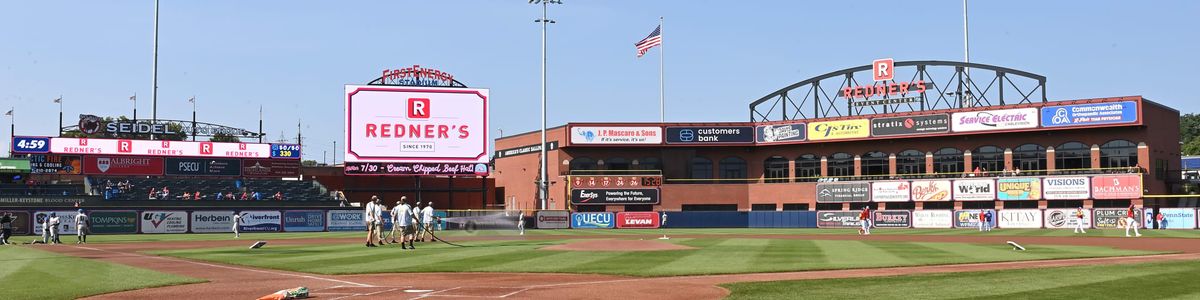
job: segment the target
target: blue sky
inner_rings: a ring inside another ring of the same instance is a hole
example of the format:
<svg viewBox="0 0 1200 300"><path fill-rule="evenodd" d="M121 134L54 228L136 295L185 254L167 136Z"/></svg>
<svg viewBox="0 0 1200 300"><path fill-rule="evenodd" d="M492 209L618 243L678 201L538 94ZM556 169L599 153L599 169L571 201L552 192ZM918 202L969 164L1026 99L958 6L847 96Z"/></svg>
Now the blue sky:
<svg viewBox="0 0 1200 300"><path fill-rule="evenodd" d="M163 1L160 13L159 74L159 118L190 119L191 107L186 98L196 96L200 120L252 129L257 127L257 106L263 105L269 139L295 138L297 120L302 120L306 159L322 160L322 152L333 150L332 141L342 142L342 85L364 83L379 76L381 69L418 65L446 70L470 86L491 88L494 134L501 130L508 134L539 129L540 55L540 7L522 1ZM659 16L665 17L667 121L747 121L747 103L789 84L830 71L867 64L874 58L960 60L962 56L961 1L604 1L564 0L565 4L551 6L550 52L549 123L552 127L571 121L658 121L658 50L638 60L632 44L653 30ZM1193 66L1200 51L1200 1L975 1L970 8L972 61L1014 68L1047 76L1049 97L1055 100L1140 94L1185 112L1197 112ZM62 95L68 125L82 113L106 116L132 113L128 97L136 92L139 118L150 115L153 15L153 1L0 1L0 112L15 106L18 135L54 135L58 108L51 100Z"/></svg>

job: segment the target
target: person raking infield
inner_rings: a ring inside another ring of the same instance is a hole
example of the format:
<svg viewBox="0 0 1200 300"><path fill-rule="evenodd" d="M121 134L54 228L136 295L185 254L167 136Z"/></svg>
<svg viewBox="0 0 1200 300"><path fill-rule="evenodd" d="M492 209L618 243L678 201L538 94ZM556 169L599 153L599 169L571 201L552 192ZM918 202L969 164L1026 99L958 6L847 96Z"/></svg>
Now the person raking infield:
<svg viewBox="0 0 1200 300"><path fill-rule="evenodd" d="M1085 215L1080 206L1074 214L1077 221L1075 225L1075 229L1074 233L1086 233L1086 229L1085 231L1083 224L1085 220Z"/></svg>
<svg viewBox="0 0 1200 300"><path fill-rule="evenodd" d="M88 231L90 227L90 219L85 213L83 209L79 209L78 213L75 217L75 221L77 229L77 240L76 244L86 244L87 237Z"/></svg>

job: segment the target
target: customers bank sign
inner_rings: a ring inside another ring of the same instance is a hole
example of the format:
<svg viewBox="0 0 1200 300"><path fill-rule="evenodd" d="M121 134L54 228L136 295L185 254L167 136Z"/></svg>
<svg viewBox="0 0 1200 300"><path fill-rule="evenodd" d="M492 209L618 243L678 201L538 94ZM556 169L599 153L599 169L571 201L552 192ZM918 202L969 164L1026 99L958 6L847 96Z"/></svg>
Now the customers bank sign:
<svg viewBox="0 0 1200 300"><path fill-rule="evenodd" d="M347 146L345 150L346 162L438 162L485 163L489 161L488 152L488 89L347 85L345 89L346 131Z"/></svg>

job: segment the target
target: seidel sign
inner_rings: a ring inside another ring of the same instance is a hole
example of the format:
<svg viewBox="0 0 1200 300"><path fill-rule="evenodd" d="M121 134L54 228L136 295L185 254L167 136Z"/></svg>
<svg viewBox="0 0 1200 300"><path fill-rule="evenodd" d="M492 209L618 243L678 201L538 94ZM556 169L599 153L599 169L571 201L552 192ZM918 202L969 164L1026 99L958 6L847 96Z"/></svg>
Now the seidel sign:
<svg viewBox="0 0 1200 300"><path fill-rule="evenodd" d="M346 162L434 162L487 163L488 159L488 89L347 85L345 89L346 129L347 146L345 152Z"/></svg>

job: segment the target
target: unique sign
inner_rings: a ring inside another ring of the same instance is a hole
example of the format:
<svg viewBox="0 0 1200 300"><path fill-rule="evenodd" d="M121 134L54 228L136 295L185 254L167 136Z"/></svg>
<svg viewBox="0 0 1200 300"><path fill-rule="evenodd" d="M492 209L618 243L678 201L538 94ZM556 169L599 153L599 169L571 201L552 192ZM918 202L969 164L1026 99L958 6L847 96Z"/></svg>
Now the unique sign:
<svg viewBox="0 0 1200 300"><path fill-rule="evenodd" d="M345 89L346 97L345 104L347 116L346 135L347 144L345 156L347 162L388 162L423 163L436 162L485 163L489 161L488 140L489 90L464 88L435 88L347 85Z"/></svg>
<svg viewBox="0 0 1200 300"><path fill-rule="evenodd" d="M852 120L831 121L821 122L813 122L808 124L809 128L807 135L809 140L815 141L824 140L837 140L842 139L865 138L870 136L870 122L866 119L856 119Z"/></svg>
<svg viewBox="0 0 1200 300"><path fill-rule="evenodd" d="M620 212L615 215L617 220L616 225L617 228L657 228L661 226L658 213L654 212Z"/></svg>
<svg viewBox="0 0 1200 300"><path fill-rule="evenodd" d="M666 127L666 144L747 144L755 142L754 127L748 126L731 126L727 127Z"/></svg>
<svg viewBox="0 0 1200 300"><path fill-rule="evenodd" d="M325 230L325 212L314 210L301 210L299 211L287 211L283 213L283 230L289 232L317 232Z"/></svg>
<svg viewBox="0 0 1200 300"><path fill-rule="evenodd" d="M1043 215L1041 210L1035 209L1008 209L996 211L995 216L999 228L1041 228L1043 224Z"/></svg>
<svg viewBox="0 0 1200 300"><path fill-rule="evenodd" d="M634 175L626 176L593 176L585 175L583 176L571 176L572 188L625 188L654 187L661 186L662 182L662 175L644 176L638 176Z"/></svg>
<svg viewBox="0 0 1200 300"><path fill-rule="evenodd" d="M950 128L949 115L943 114L937 114L935 115L927 115L900 117L878 118L871 119L871 135L876 137L916 135L936 134L949 132Z"/></svg>
<svg viewBox="0 0 1200 300"><path fill-rule="evenodd" d="M1141 174L1124 174L1120 175L1099 175L1092 177L1091 191L1093 199L1128 199L1141 198L1143 194L1142 179Z"/></svg>
<svg viewBox="0 0 1200 300"><path fill-rule="evenodd" d="M1029 177L1027 178L1003 178L997 179L997 198L1000 200L1037 200L1041 199L1042 187L1040 178Z"/></svg>
<svg viewBox="0 0 1200 300"><path fill-rule="evenodd" d="M991 110L954 113L951 118L953 122L951 127L952 131L957 132L990 131L1035 128L1038 126L1038 110L1035 108L1021 108L1019 109Z"/></svg>
<svg viewBox="0 0 1200 300"><path fill-rule="evenodd" d="M74 175L81 174L82 170L82 165L81 156L75 155L38 154L31 154L29 157L31 173L36 174L45 174Z"/></svg>
<svg viewBox="0 0 1200 300"><path fill-rule="evenodd" d="M869 183L865 182L853 182L849 183L820 183L816 185L817 199L817 203L863 202L870 201L870 196L871 188Z"/></svg>
<svg viewBox="0 0 1200 300"><path fill-rule="evenodd" d="M568 229L571 222L570 217L570 212L563 210L542 210L535 213L536 223L536 228L541 229Z"/></svg>
<svg viewBox="0 0 1200 300"><path fill-rule="evenodd" d="M14 153L47 153L51 151L50 138L46 137L38 137L14 136L11 141L12 151Z"/></svg>
<svg viewBox="0 0 1200 300"><path fill-rule="evenodd" d="M234 211L195 211L191 213L191 232L196 233L220 233L231 232L234 225L233 215Z"/></svg>
<svg viewBox="0 0 1200 300"><path fill-rule="evenodd" d="M240 211L241 219L241 224L239 227L239 232L276 232L281 231L282 217L281 213L278 211Z"/></svg>
<svg viewBox="0 0 1200 300"><path fill-rule="evenodd" d="M860 227L862 222L859 218L861 211L817 211L817 228L856 228Z"/></svg>
<svg viewBox="0 0 1200 300"><path fill-rule="evenodd" d="M978 228L980 223L979 216L981 210L959 210L954 212L954 224L956 228ZM996 227L996 211L991 209L981 211L992 213L992 217L988 223L991 227Z"/></svg>
<svg viewBox="0 0 1200 300"><path fill-rule="evenodd" d="M500 150L496 150L493 156L496 159L541 152L542 147L537 144L528 145L519 147ZM546 143L546 151L550 151L557 150L559 145L557 141L550 141Z"/></svg>
<svg viewBox="0 0 1200 300"><path fill-rule="evenodd" d="M615 228L616 223L614 222L615 214L610 212L587 212L583 213L575 213L571 214L571 228L578 229L588 229L611 228Z"/></svg>
<svg viewBox="0 0 1200 300"><path fill-rule="evenodd" d="M390 175L409 176L413 175L432 176L487 176L489 172L488 166L483 163L386 163L364 162L346 162L344 168L345 175Z"/></svg>
<svg viewBox="0 0 1200 300"><path fill-rule="evenodd" d="M301 164L299 160L260 159L245 159L242 163L242 176L247 177L298 177Z"/></svg>
<svg viewBox="0 0 1200 300"><path fill-rule="evenodd" d="M806 137L806 128L804 123L797 123L795 124L763 125L756 127L756 142L766 144L772 143L795 142L804 141Z"/></svg>
<svg viewBox="0 0 1200 300"><path fill-rule="evenodd" d="M1052 177L1046 177L1042 179L1042 189L1043 198L1047 200L1081 200L1088 199L1090 195L1089 184L1089 178L1085 176L1056 176Z"/></svg>
<svg viewBox="0 0 1200 300"><path fill-rule="evenodd" d="M906 210L881 210L872 212L872 226L879 228L906 228L911 227L912 223L911 213Z"/></svg>
<svg viewBox="0 0 1200 300"><path fill-rule="evenodd" d="M1045 107L1041 108L1041 126L1046 127L1075 126L1088 125L1135 123L1138 121L1138 103L1133 101L1124 101L1120 102L1084 104Z"/></svg>
<svg viewBox="0 0 1200 300"><path fill-rule="evenodd" d="M911 185L909 181L879 181L871 184L871 200L877 202L903 202L910 201Z"/></svg>
<svg viewBox="0 0 1200 300"><path fill-rule="evenodd" d="M163 157L140 156L85 156L84 160L83 173L91 175L163 175L164 161Z"/></svg>
<svg viewBox="0 0 1200 300"><path fill-rule="evenodd" d="M87 229L90 233L103 234L136 234L138 231L138 213L134 211L92 211L86 213L91 226Z"/></svg>
<svg viewBox="0 0 1200 300"><path fill-rule="evenodd" d="M951 182L948 180L916 180L912 182L912 192L911 192L913 201L924 202L949 201L951 200Z"/></svg>
<svg viewBox="0 0 1200 300"><path fill-rule="evenodd" d="M145 211L141 213L140 224L141 233L186 233L188 230L188 213L184 211Z"/></svg>
<svg viewBox="0 0 1200 300"><path fill-rule="evenodd" d="M1081 220L1076 213L1077 209L1048 209L1043 212L1045 217L1044 224L1045 228L1052 229L1074 229L1079 222L1083 222L1083 228L1091 228L1093 223L1092 218L1092 214L1090 209L1082 209L1083 218Z"/></svg>
<svg viewBox="0 0 1200 300"><path fill-rule="evenodd" d="M659 204L659 190L654 188L628 188L624 189L571 189L571 203L575 205L626 205Z"/></svg>
<svg viewBox="0 0 1200 300"><path fill-rule="evenodd" d="M991 179L964 179L962 180L954 180L952 189L953 193L952 198L956 201L993 201L996 197L996 190L995 181Z"/></svg>
<svg viewBox="0 0 1200 300"><path fill-rule="evenodd" d="M167 157L165 160L165 167L164 171L165 175L200 176L237 176L241 174L241 160L235 159L205 158L183 158Z"/></svg>
<svg viewBox="0 0 1200 300"><path fill-rule="evenodd" d="M649 127L645 126L633 127L621 127L607 126L603 127L595 126L579 126L577 127L568 127L571 144L610 145L655 145L663 143L663 132L661 127Z"/></svg>
<svg viewBox="0 0 1200 300"><path fill-rule="evenodd" d="M914 228L951 228L953 225L953 213L949 210L916 210L912 212Z"/></svg>
<svg viewBox="0 0 1200 300"><path fill-rule="evenodd" d="M244 158L269 158L271 153L269 144L204 142L152 140L103 139L81 138L51 138L51 152L61 154L91 154L144 156L209 157Z"/></svg>

